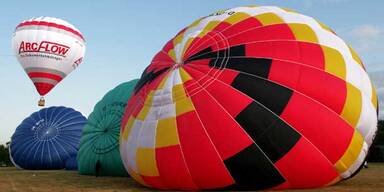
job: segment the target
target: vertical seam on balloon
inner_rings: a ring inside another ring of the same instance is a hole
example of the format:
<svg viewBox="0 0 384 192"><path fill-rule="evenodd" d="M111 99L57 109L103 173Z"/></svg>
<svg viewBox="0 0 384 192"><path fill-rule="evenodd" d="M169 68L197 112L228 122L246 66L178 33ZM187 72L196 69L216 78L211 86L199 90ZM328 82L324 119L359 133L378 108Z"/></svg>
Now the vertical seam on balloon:
<svg viewBox="0 0 384 192"><path fill-rule="evenodd" d="M225 70L233 71L235 72L239 72L243 74L249 75L266 80L279 85L290 89L295 91L296 92L306 96L306 97L319 103L324 106L329 110L335 113L349 125L355 129L356 128L352 125L341 116L341 111L340 114L335 111L319 101L318 101L311 97L300 92L299 91L288 86L283 85L279 83L266 78L260 77L256 75L245 72L233 70L234 69L225 68ZM325 71L319 69L315 67L298 62L294 61L280 59L272 58L269 57L270 59L282 61L289 62L293 64L296 64L302 67L306 67L323 72L326 74L341 80L346 83L349 83L345 79L341 79L341 78ZM353 87L354 86L357 90L359 90L362 95L363 96L367 97L367 95L365 94L359 89L355 86L350 83ZM247 58L247 57L241 56L237 56L233 57L230 58ZM265 57L248 57L249 58L267 58ZM198 61L194 61L194 63L199 63ZM191 68L193 66L192 62L191 64ZM198 68L194 67L196 70L198 70ZM221 58L225 58L223 57L218 57ZM214 59L216 58L211 58Z"/></svg>
<svg viewBox="0 0 384 192"><path fill-rule="evenodd" d="M58 126L59 126L63 124L65 121L66 123L67 122L66 118L64 118L73 113L76 114L76 111L66 111L66 109L64 109L62 110L66 112L61 116L59 117L61 118L57 119L55 124L53 125ZM63 119L64 122L63 122L59 122Z"/></svg>
<svg viewBox="0 0 384 192"><path fill-rule="evenodd" d="M40 142L36 140L34 141L33 142L33 147L32 147L33 149L38 148L38 147L40 143ZM23 155L25 151L27 151L27 155L25 156L22 157L29 157L31 154L32 150L27 150L27 148L26 148L23 153ZM36 150L34 154L33 155L34 157L32 161L28 161L27 162L26 166L27 165L28 165L32 162L34 162L35 158L35 154L37 150Z"/></svg>
<svg viewBox="0 0 384 192"><path fill-rule="evenodd" d="M73 151L78 151L78 146L75 146L68 141L63 139L63 145L64 143L66 144L72 148L75 150ZM77 111L70 111L70 112L65 115L67 115L71 113L75 113L76 115L73 119L81 117L81 114L77 113L75 112ZM61 129L58 129L59 133L58 131L58 136L54 138L60 139L59 138L59 136L62 135L66 135L65 133L61 133L60 135ZM78 121L80 122L70 123L72 126L72 124L74 125L79 124L83 124L86 122L84 121ZM67 124L62 125L63 122L56 126L64 127L69 125ZM66 122L69 120L65 121Z"/></svg>
<svg viewBox="0 0 384 192"><path fill-rule="evenodd" d="M75 112L69 112L71 113L67 113L66 116L70 114L74 114L76 116L74 116L67 118L61 122L55 125L58 126L67 126L72 124L76 124L80 122L84 122L83 121L69 122L72 120L79 118L81 118L80 114L79 114Z"/></svg>
<svg viewBox="0 0 384 192"><path fill-rule="evenodd" d="M21 152L20 158L21 157L27 157L25 156L24 155L27 151L28 153L29 154L31 150L29 150L26 148L23 147L27 145L32 145L33 147L34 148L38 142L39 141L37 141L35 139L22 143L20 147L16 149L19 149L13 152L14 155L19 153ZM29 156L28 154L27 156Z"/></svg>
<svg viewBox="0 0 384 192"><path fill-rule="evenodd" d="M46 151L48 151L48 155L50 162L50 166L53 167L51 154L50 149L50 144L52 143L51 140L49 140L45 142L49 144L47 145L46 145L48 150Z"/></svg>
<svg viewBox="0 0 384 192"><path fill-rule="evenodd" d="M310 44L314 45L318 45L330 48L337 50L337 49L328 46L320 43L321 42L317 43L306 41L295 40L289 39L275 39L271 40L267 40L251 41L248 42L235 44L230 46L231 47L233 47L241 45L249 45L261 43L274 42L297 42ZM279 60L288 61L294 63L298 63L307 66L315 68L315 67L299 62L290 60L274 58L270 57L268 57L275 60ZM334 74L330 73L324 69L323 70L327 73L340 79L342 79ZM208 52L210 53L205 53L195 56L196 57L206 55L211 53L213 52ZM357 69L365 73L366 74L365 70ZM349 82L346 77L343 81ZM369 98L370 98L365 92L364 94ZM243 58L240 56L234 56L236 57ZM340 53L343 57L344 60L344 55ZM350 66L346 63L345 65L348 66ZM227 39L230 37L224 37ZM213 36L218 34L215 33ZM260 57L263 58L267 58L265 57ZM224 40L219 40L222 41Z"/></svg>
<svg viewBox="0 0 384 192"><path fill-rule="evenodd" d="M159 111L156 114L156 124L154 138L154 151L155 155L156 167L158 169L159 179L161 183L164 187L169 189L169 187L163 183L162 177L160 177L160 174L157 162L156 150L157 148L156 144L158 129L159 118L162 110L164 106L161 106L160 104L159 109L160 107ZM161 83L160 83L156 90L157 91L161 92L162 96L164 93L164 88L161 89L160 86ZM170 77L167 75L168 76L163 78L169 78L166 80L170 80ZM169 72L168 73L169 75ZM154 98L153 99L154 101Z"/></svg>
<svg viewBox="0 0 384 192"><path fill-rule="evenodd" d="M61 119L57 119L57 117L61 117L63 115L60 115L64 112L64 108L62 107L58 107L56 108L61 110L54 116L53 122L57 122L59 120ZM53 123L52 126L56 126L56 123Z"/></svg>
<svg viewBox="0 0 384 192"><path fill-rule="evenodd" d="M224 161L221 157L209 135L199 115L197 112L195 107L192 101L191 102L192 106L194 110L193 111L189 111L195 113L204 131L212 146L212 147L215 151L217 156L221 161L220 163L222 163L223 167L225 167L228 174L229 175L230 175L234 182L236 182L226 167L224 163ZM184 88L184 85L183 86Z"/></svg>
<svg viewBox="0 0 384 192"><path fill-rule="evenodd" d="M188 26L183 36L191 34L193 31L192 29L196 30L197 28L203 19L205 19L205 18L201 18L199 22L196 26ZM246 18L233 23L229 26L223 29L221 32L223 32L237 24L251 17L257 16L255 15L251 15L247 13L245 13L249 15L250 16ZM195 51L195 50L200 47L197 47L192 50L193 45L191 47L192 43L189 48L184 53L184 55L188 55L190 52ZM227 19L231 17L232 16L228 16L224 18L222 19L224 20L210 20L212 21L223 22ZM200 27L204 29L204 28L211 22L208 22L203 26ZM195 43L196 45L201 39L201 38ZM215 30L211 30L208 32L213 31ZM206 42L207 41L203 41L202 43ZM214 44L210 44L209 46L213 45ZM257 26L260 27L262 26ZM209 17L205 17L207 18ZM194 29L195 27L196 29Z"/></svg>
<svg viewBox="0 0 384 192"><path fill-rule="evenodd" d="M187 170L193 185L198 188L200 187L195 183L195 182L193 178L188 165L186 161L184 153L181 146L181 141L177 125L177 113L175 117L176 125L176 130L178 138L179 143L179 147L181 154L185 167ZM181 83L183 86L183 81ZM176 106L174 107L176 108ZM174 110L176 111L176 109Z"/></svg>
<svg viewBox="0 0 384 192"><path fill-rule="evenodd" d="M259 104L276 116L282 121L288 125L292 128L298 133L312 145L326 160L331 166L335 171L336 172L338 173L334 166L324 154L308 139L299 132L292 126L287 122L279 116L273 112L268 108L264 106L264 105L257 101L247 95L236 89L233 89L237 92L238 92L243 95L250 98L250 99ZM216 81L221 83L226 86L232 88L231 86L230 86L218 79L216 79ZM194 69L198 71L200 70L196 69ZM205 73L203 72L199 71L202 73Z"/></svg>
<svg viewBox="0 0 384 192"><path fill-rule="evenodd" d="M227 49L224 53L223 51L224 57L219 57L220 53L218 52L217 51L216 57L219 58L224 58L220 63L218 67L219 67L219 69L225 68L228 63L230 56L229 58L230 53L230 49ZM214 68L210 68L210 70L196 81L199 81L204 78L209 76L214 77L219 76L222 72L223 71L219 70L214 71L213 75L209 75L210 72L214 70ZM190 91L190 97L194 96L193 95L198 93L199 92L194 90L198 90L198 88L194 88L194 89ZM212 82L207 81L206 80L202 86L209 86ZM220 33L217 35L221 35L219 37L224 39L225 40L227 39ZM224 46L229 47L228 41L222 41L227 44ZM215 65L214 65L215 67L218 61L216 59L215 61ZM186 88L187 88L193 85L187 85ZM208 34L206 35L212 38L212 36ZM218 47L219 43L218 45L216 41L216 44ZM226 56L227 55L229 56Z"/></svg>
<svg viewBox="0 0 384 192"><path fill-rule="evenodd" d="M268 27L272 26L286 24L284 23L277 23L279 24L266 25L258 26L249 28L246 30L241 31L237 33L227 36L224 37L227 39L229 39L237 36L247 32L250 31L261 28ZM203 43L207 42L209 40L207 39L203 41L202 42L202 38L200 38L192 45L196 45L201 41L199 46L195 47L191 45L191 46L185 54L186 55L187 55L196 50L201 49L201 45L204 45ZM220 31L211 30L210 32L215 32L217 33L213 34L211 38L215 38L215 36L223 34L226 30L234 26L234 24L233 24L228 27ZM206 45L206 46L210 47L211 46L215 43L217 44L217 42L213 42L213 43Z"/></svg>
<svg viewBox="0 0 384 192"><path fill-rule="evenodd" d="M246 32L256 29L269 26L285 24L294 24L292 23L276 23L278 24L267 25L259 26L251 28L248 29L235 34L231 35L225 38L227 39L231 38ZM321 44L320 42L315 43L318 45L321 45L332 48L337 50L337 49L328 45ZM310 27L313 31L313 27L307 23L300 23ZM219 32L221 33L228 29L229 28L233 26L234 25L232 25ZM314 43L309 41L298 41L299 42ZM361 67L355 60L353 60L356 64ZM190 54L188 53L193 51L192 50L185 53L186 54ZM193 50L194 52L197 48L201 48L199 47L201 46L197 47ZM341 53L344 59L344 57L348 57ZM320 27L320 29L326 31L326 30ZM196 45L198 41L202 39L200 39L195 43ZM213 45L213 43L211 44L209 44L209 46ZM335 36L340 39L336 34ZM218 35L216 34L212 35L214 36ZM203 43L207 41L206 39L205 41L201 43ZM294 40L291 41L297 41L296 39ZM262 42L264 41L260 41L258 42ZM245 43L243 44L247 44L249 43ZM235 46L237 45L233 45L231 46ZM352 54L351 57L353 59ZM318 34L316 33L315 33L316 35ZM272 13L274 12L269 12ZM283 38L282 40L284 40ZM204 55L203 53L202 55ZM363 70L364 72L364 69Z"/></svg>
<svg viewBox="0 0 384 192"><path fill-rule="evenodd" d="M264 156L270 163L274 167L276 171L278 171L280 175L284 178L284 180L288 182L288 181L280 171L281 170L278 170L274 163L273 163L265 153L258 145L249 135L244 129L228 112L208 91L197 82L197 83L212 99L217 104L222 108L225 113L227 113L230 118L240 127L247 136L253 143L263 154ZM249 99L251 99L258 103L273 114L277 116L276 114L275 114L263 105L251 98ZM210 77L214 80L212 81L221 81L213 77ZM225 166L226 167L229 174L231 175L227 167ZM200 71L196 69L194 69L202 73L204 73ZM234 90L238 92L238 90L234 89ZM214 146L212 141L211 141L213 146ZM277 117L281 119L279 116ZM221 159L220 155L219 153L219 156ZM250 96L245 95L248 97ZM300 135L302 134L300 133L299 133ZM296 129L295 131L297 132ZM222 161L224 162L223 159ZM292 127L291 125L290 127ZM208 133L207 134L208 136Z"/></svg>
<svg viewBox="0 0 384 192"><path fill-rule="evenodd" d="M55 139L52 143L54 149L56 153L59 158L61 163L64 163L63 160L62 160L60 155L56 147L56 146L58 146L53 143L57 141ZM57 142L57 144L58 144L58 143Z"/></svg>
<svg viewBox="0 0 384 192"><path fill-rule="evenodd" d="M159 177L160 176L159 171L157 166L156 153L156 135L157 123L156 125L154 138L154 145L152 151L153 149L154 156L154 160L156 164L156 166L155 166L157 170L158 174L157 176ZM135 159L137 170L138 170L138 174L144 183L148 185L144 180L141 174L138 166L137 157L137 150L139 147L138 142L139 144L139 139L137 139L135 144L136 148L135 150L136 156L136 161ZM142 136L141 135L142 130L144 125L144 122L148 116L149 111L153 106L153 98L152 98L151 105L150 105L147 113L143 120L139 120L140 121L142 122L140 127L139 130L138 137ZM146 104L144 99L143 104L143 108ZM147 95L147 97L154 97L155 96ZM145 86L143 90L143 91L147 92L147 90L145 90ZM144 109L142 108L141 108L140 111ZM135 119L136 122L138 119ZM127 142L129 137L128 135ZM160 181L161 183L161 179L159 179ZM135 172L134 170L131 171ZM139 106L138 103L137 105ZM149 92L148 93L149 95Z"/></svg>
<svg viewBox="0 0 384 192"><path fill-rule="evenodd" d="M276 23L264 25L248 28L247 30L244 30L226 37L228 39L249 31L256 29L267 27L285 24L294 24L292 23L285 22L281 23ZM267 12L259 14L253 15L251 15L246 12L244 12L250 16L250 17L247 18L234 23L220 31L220 33L222 33L234 26L240 22L252 17L259 21L261 23L255 16L261 15L267 13L271 13L276 15L282 19L283 21L283 18L279 15L263 7L258 7L265 10L267 10ZM197 49L201 47L197 47L192 50L192 46L190 49L190 51L186 52L185 55L190 54L188 53L194 51ZM298 24L303 24L310 27L311 29L314 28L307 23L300 23ZM208 40L206 40L201 43L204 43ZM221 21L222 23L223 21L224 23L225 19ZM212 44L207 45L210 46L214 44ZM192 32L188 33L187 34L187 35L191 33ZM213 20L216 21L220 21L218 20ZM284 14L288 14L286 13L284 12ZM208 21L207 25L209 23ZM197 43L198 42L194 43L197 44ZM227 17L228 18L231 16ZM213 31L215 30L210 30ZM201 40L200 38L199 40Z"/></svg>
<svg viewBox="0 0 384 192"><path fill-rule="evenodd" d="M56 141L56 139L53 141L57 142L58 145L56 146L58 146L68 155L66 156L70 156L70 155L67 150L63 147L63 143L59 143L57 138L57 140Z"/></svg>

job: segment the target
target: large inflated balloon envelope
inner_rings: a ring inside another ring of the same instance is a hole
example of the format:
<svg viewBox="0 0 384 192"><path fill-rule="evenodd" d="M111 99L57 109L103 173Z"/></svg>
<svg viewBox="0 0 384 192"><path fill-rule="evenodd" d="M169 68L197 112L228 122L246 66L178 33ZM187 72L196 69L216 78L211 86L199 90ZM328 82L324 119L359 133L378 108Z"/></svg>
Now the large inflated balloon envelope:
<svg viewBox="0 0 384 192"><path fill-rule="evenodd" d="M39 102L39 106L44 106L45 102L44 97L49 92L82 62L85 52L85 41L83 36L78 29L69 23L60 19L49 17L39 17L24 21L17 26L12 38L12 46L17 59L35 86L37 91L41 97Z"/></svg>
<svg viewBox="0 0 384 192"><path fill-rule="evenodd" d="M86 118L79 112L71 108L61 107L49 107L36 112L25 119L22 122L16 129L12 137L10 147L10 156L15 166L24 169L31 169L35 170L46 169L63 169L67 167L69 169L76 169L76 157L80 141L82 130L86 122Z"/></svg>
<svg viewBox="0 0 384 192"><path fill-rule="evenodd" d="M135 93L128 102L122 122L120 150L125 167L131 176L144 185L161 189L199 190L204 189L219 189L242 190L300 188L310 188L327 186L352 176L364 161L375 134L377 121L377 98L375 90L361 61L355 52L329 28L312 18L284 8L267 6L241 7L220 11L198 20L180 32L164 46L145 70L135 89Z"/></svg>
<svg viewBox="0 0 384 192"><path fill-rule="evenodd" d="M81 140L78 156L79 173L86 175L113 176L129 176L122 162L119 150L119 141L121 121L128 99L133 94L134 88L138 80L136 79L119 85L108 92L95 106L91 114L89 115L86 126L84 128ZM95 169L97 164L99 164L99 168Z"/></svg>
<svg viewBox="0 0 384 192"><path fill-rule="evenodd" d="M78 170L78 164L76 155L74 155L70 157L65 161L65 169L68 170Z"/></svg>

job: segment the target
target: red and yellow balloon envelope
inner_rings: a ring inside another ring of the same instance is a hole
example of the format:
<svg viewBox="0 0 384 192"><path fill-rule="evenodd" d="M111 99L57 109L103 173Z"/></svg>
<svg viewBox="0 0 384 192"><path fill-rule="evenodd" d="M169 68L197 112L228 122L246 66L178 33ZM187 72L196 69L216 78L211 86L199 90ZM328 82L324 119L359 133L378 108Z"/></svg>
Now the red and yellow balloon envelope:
<svg viewBox="0 0 384 192"><path fill-rule="evenodd" d="M52 89L81 63L85 53L85 41L83 36L78 29L69 23L60 19L49 17L39 17L24 21L17 26L13 35L12 41L12 45L15 55L25 71L34 84L41 97L39 102L39 106L44 106L44 96Z"/></svg>
<svg viewBox="0 0 384 192"><path fill-rule="evenodd" d="M310 17L283 8L262 6L260 7L240 7L218 12L198 20L177 34L154 58L152 62L145 70L135 90L135 94L129 101L122 124L120 152L126 168L131 176L144 185L161 189L238 189L242 190L267 189L310 188L326 186L350 177L358 171L366 156L377 129L377 99L374 88L361 61L353 50L329 28Z"/></svg>

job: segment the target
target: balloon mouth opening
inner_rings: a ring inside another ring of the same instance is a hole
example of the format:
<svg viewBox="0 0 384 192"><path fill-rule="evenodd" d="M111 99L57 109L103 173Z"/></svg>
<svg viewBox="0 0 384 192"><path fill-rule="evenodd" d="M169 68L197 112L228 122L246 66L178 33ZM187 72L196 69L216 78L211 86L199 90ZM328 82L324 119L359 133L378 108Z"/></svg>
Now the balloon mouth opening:
<svg viewBox="0 0 384 192"><path fill-rule="evenodd" d="M181 67L184 63L175 63L172 67L172 69L176 69Z"/></svg>

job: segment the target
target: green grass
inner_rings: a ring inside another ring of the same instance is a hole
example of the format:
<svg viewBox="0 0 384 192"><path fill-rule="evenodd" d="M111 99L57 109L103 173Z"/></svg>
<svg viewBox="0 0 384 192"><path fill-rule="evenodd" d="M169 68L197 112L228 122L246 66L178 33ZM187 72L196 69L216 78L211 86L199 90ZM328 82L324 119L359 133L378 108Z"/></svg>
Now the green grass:
<svg viewBox="0 0 384 192"><path fill-rule="evenodd" d="M60 170L58 171L33 171L19 170L15 168L0 168L0 192L17 192L22 191L41 192L71 192L75 191L90 192L102 192L129 191L150 191L150 190L140 185L130 178L114 177L99 177L78 175L77 172ZM351 179L326 188L318 189L314 190L316 191L384 191L384 164L378 164L370 163L368 169L363 169L358 175ZM313 191L311 190L299 190L302 191Z"/></svg>

